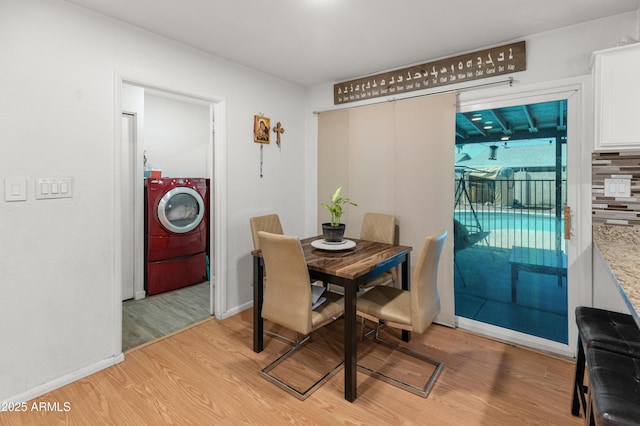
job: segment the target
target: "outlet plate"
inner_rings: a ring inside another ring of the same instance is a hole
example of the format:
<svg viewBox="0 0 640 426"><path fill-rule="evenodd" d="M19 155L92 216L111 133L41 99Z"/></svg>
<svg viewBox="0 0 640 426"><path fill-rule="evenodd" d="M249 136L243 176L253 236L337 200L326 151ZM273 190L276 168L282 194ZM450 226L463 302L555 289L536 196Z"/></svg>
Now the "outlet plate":
<svg viewBox="0 0 640 426"><path fill-rule="evenodd" d="M27 179L20 177L7 177L5 180L5 186L4 197L5 201L9 202L18 201L27 201Z"/></svg>

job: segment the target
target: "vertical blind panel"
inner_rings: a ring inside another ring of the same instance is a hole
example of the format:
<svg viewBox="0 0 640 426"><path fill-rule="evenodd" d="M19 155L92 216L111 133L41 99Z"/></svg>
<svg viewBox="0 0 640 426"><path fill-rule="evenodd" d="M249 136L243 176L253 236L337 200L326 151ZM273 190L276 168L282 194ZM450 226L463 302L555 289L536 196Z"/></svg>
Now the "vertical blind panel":
<svg viewBox="0 0 640 426"><path fill-rule="evenodd" d="M441 229L448 229L448 236L441 257L438 273L438 283L441 300L441 313L437 321L453 326L455 319L453 261L453 216L455 188L454 184L456 98L454 93L446 93L441 95L415 98L396 103L395 120L395 140L397 169L396 204L396 214L401 230L400 243L414 247L415 252L412 257L414 261L426 235L434 234Z"/></svg>
<svg viewBox="0 0 640 426"><path fill-rule="evenodd" d="M337 186L344 185L345 195L357 202L358 207L348 206L342 221L347 225L346 236L359 237L363 217L366 212L390 213L396 216L400 232L400 243L414 247L411 270L425 237L442 229L449 231L439 268L439 287L442 307L438 322L454 325L453 248L454 162L456 98L455 93L440 94L318 114L318 191L319 205L326 202ZM328 212L319 206L318 227L329 219Z"/></svg>
<svg viewBox="0 0 640 426"><path fill-rule="evenodd" d="M351 160L349 164L349 178L347 190L347 194L359 204L357 208L348 207L348 215L345 222L349 230L348 235L359 236L364 213L369 212L395 214L394 190L395 186L394 135L394 103L384 103L350 110L349 121L349 155Z"/></svg>
<svg viewBox="0 0 640 426"><path fill-rule="evenodd" d="M318 114L318 233L321 234L321 224L330 221L330 213L322 207L322 203L328 203L330 197L339 185L343 185L348 189L349 155L348 149L349 127L349 110L342 110Z"/></svg>

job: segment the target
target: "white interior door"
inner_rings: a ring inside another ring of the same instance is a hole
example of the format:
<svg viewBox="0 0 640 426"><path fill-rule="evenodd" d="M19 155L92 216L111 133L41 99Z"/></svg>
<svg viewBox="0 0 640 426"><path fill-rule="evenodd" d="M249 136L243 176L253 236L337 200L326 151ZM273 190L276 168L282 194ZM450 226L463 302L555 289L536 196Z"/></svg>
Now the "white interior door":
<svg viewBox="0 0 640 426"><path fill-rule="evenodd" d="M134 297L134 261L135 257L134 246L134 239L135 233L134 226L133 215L126 215L123 217L122 230L122 245L123 249L122 260L122 300L130 299ZM126 182L130 183L134 182L135 136L135 115L124 113L122 115L122 157L123 161L121 166L122 182ZM125 184L122 188L121 199L123 208L133 209L135 198L134 185Z"/></svg>

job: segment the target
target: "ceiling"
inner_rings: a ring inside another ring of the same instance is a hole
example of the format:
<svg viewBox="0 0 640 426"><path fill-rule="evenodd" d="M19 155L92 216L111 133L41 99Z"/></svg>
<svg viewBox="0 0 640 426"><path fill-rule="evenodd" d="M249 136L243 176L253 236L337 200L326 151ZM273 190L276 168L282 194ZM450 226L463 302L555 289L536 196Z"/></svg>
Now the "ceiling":
<svg viewBox="0 0 640 426"><path fill-rule="evenodd" d="M248 67L304 87L337 82L516 41L526 36L600 18L637 10L640 0L540 0L514 3L514 0L487 0L479 1L457 0L140 0L67 0L67 1Z"/></svg>
<svg viewBox="0 0 640 426"><path fill-rule="evenodd" d="M456 144L526 140L544 138L566 137L567 127L567 100L555 101L483 110L456 114ZM559 142L566 142L562 138Z"/></svg>

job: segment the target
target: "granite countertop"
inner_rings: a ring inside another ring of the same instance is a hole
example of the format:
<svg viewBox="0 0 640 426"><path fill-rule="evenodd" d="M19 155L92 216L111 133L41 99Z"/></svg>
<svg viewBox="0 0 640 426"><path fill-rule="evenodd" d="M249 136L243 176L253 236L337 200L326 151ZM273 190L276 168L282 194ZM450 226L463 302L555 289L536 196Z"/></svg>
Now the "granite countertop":
<svg viewBox="0 0 640 426"><path fill-rule="evenodd" d="M593 242L595 243L614 274L631 305L635 308L636 313L640 316L640 230L633 228L622 226L600 225L595 225L593 228Z"/></svg>

